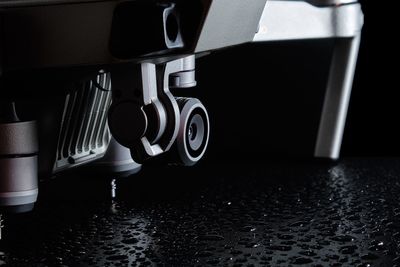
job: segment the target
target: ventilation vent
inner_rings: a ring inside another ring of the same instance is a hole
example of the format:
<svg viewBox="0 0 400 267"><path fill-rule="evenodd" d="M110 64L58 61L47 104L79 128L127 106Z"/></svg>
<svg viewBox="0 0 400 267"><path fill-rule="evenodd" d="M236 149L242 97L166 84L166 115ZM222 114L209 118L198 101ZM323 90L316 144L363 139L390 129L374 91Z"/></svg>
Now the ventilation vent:
<svg viewBox="0 0 400 267"><path fill-rule="evenodd" d="M111 81L109 73L101 73L95 79L82 83L78 84L76 89L66 97L59 137L57 151L57 156L54 170L55 172L91 161L103 156L107 148L110 141L110 135L107 123L107 115L108 109L111 103Z"/></svg>

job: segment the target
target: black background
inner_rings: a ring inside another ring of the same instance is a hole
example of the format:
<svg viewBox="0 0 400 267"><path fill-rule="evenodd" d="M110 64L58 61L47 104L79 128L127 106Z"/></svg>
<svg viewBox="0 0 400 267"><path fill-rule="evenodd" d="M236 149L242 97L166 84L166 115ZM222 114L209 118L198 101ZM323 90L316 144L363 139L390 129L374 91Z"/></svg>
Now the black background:
<svg viewBox="0 0 400 267"><path fill-rule="evenodd" d="M276 164L265 160L260 164L217 164L225 160L255 160L267 158L312 157L333 42L329 40L314 41L248 45L219 52L198 61L198 88L174 93L199 96L209 109L212 125L211 144L202 168L169 168L145 164L142 172L127 179L117 180L117 199L104 201L109 187L109 180L93 175L73 173L65 179L55 179L41 185L38 205L33 213L7 218L0 250L4 252L0 259L17 266L48 265L81 265L91 261L96 265L126 265L127 259L133 262L175 265L253 263L257 265L300 263L337 262L352 266L364 264L399 265L398 188L397 181L400 171L398 160L346 159L335 165L294 163L290 161ZM374 4L363 2L366 18L359 61L344 139L343 156L396 156L400 154L398 136L397 58L395 22L397 9L383 3ZM151 247L144 247L135 239L138 234L152 237ZM259 256L246 256L259 251Z"/></svg>
<svg viewBox="0 0 400 267"><path fill-rule="evenodd" d="M197 65L198 88L188 90L186 94L198 96L208 108L212 122L212 134L209 151L207 158L212 160L231 159L258 159L260 154L267 158L286 157L311 157L313 153L333 44L333 40L314 40L310 41L269 43L265 44L252 44L224 50L198 60ZM363 0L362 5L365 18L362 41L342 148L342 156L348 157L359 156L400 156L399 131L397 121L399 113L396 59L398 55L395 39L396 14L396 7Z"/></svg>

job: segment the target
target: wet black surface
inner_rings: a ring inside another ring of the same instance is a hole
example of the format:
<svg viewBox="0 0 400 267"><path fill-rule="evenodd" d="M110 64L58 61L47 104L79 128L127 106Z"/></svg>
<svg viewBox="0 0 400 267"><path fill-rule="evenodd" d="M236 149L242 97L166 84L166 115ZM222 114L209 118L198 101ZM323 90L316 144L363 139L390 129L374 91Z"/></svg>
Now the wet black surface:
<svg viewBox="0 0 400 267"><path fill-rule="evenodd" d="M5 225L1 242L0 265L15 266L141 266L150 265L173 266L211 265L222 266L294 266L303 264L309 266L400 266L400 159L349 159L333 164L310 162L264 162L249 164L236 163L217 165L206 164L190 169L174 168L146 168L138 175L117 181L117 199L111 200L107 195L109 191L109 180L75 174L42 184L40 199L34 212L22 215L5 216Z"/></svg>

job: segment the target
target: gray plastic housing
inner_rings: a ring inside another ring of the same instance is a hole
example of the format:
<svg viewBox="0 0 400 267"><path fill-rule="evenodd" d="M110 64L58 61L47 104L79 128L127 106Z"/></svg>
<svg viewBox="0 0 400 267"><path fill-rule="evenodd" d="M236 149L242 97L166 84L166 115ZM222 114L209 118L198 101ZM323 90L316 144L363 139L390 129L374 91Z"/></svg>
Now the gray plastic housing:
<svg viewBox="0 0 400 267"><path fill-rule="evenodd" d="M37 158L38 148L37 129L35 120L23 122L0 123L0 206L12 211L28 211L32 209L38 195L38 165Z"/></svg>

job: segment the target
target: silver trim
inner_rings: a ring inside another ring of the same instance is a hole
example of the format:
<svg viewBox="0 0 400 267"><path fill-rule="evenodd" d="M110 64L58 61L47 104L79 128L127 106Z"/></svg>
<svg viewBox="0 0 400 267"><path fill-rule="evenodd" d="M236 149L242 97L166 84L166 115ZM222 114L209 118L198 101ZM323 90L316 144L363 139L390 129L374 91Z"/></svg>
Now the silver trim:
<svg viewBox="0 0 400 267"><path fill-rule="evenodd" d="M0 198L20 197L35 195L39 194L38 193L38 189L34 189L30 190L21 191L11 192L0 192Z"/></svg>
<svg viewBox="0 0 400 267"><path fill-rule="evenodd" d="M257 29L258 23L260 19L266 0L212 0L211 5L208 11L198 36L197 44L195 46L194 52L198 53L241 44L251 42Z"/></svg>
<svg viewBox="0 0 400 267"><path fill-rule="evenodd" d="M23 191L15 192L4 192L0 193L0 206L17 206L21 205L32 204L36 202L37 201L38 193L38 189L34 189L32 190Z"/></svg>
<svg viewBox="0 0 400 267"><path fill-rule="evenodd" d="M254 37L253 42L261 42L291 40L298 40L322 38L326 38L353 37L359 34L362 28L364 20L360 4L355 4L339 6L319 7L314 6L306 2L298 1L268 1L264 9L259 25L259 29L257 33Z"/></svg>

